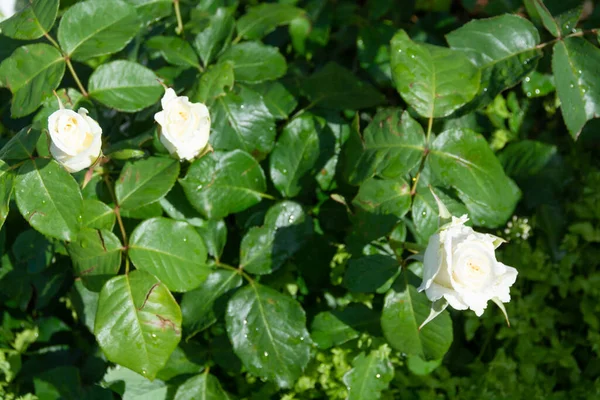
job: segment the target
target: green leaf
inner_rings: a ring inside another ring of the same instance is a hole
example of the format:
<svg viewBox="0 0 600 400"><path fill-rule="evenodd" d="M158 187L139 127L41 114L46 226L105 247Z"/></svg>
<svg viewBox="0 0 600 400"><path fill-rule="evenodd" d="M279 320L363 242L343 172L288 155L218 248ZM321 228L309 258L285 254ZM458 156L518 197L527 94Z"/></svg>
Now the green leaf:
<svg viewBox="0 0 600 400"><path fill-rule="evenodd" d="M302 89L311 102L322 107L327 108L340 110L349 109L355 110L377 106L385 102L385 97L371 85L359 79L350 71L334 62L330 62L321 69L302 82Z"/></svg>
<svg viewBox="0 0 600 400"><path fill-rule="evenodd" d="M0 33L11 38L25 40L31 40L39 38L50 31L55 21L59 6L59 0L30 0L28 6L8 19L0 23Z"/></svg>
<svg viewBox="0 0 600 400"><path fill-rule="evenodd" d="M170 355L177 346L181 337L181 312L177 303L167 288L151 275L142 271L133 271L128 274L115 277L107 282L100 293L95 323L94 333L101 348L108 359L140 374L149 379L153 379L158 371L165 365Z"/></svg>
<svg viewBox="0 0 600 400"><path fill-rule="evenodd" d="M431 235L435 233L439 226L439 212L438 207L429 187L422 185L418 185L412 206L412 218L417 232L418 240L422 243L427 243ZM447 208L452 215L459 217L469 212L463 204L447 195L438 188L433 187L432 189L441 201Z"/></svg>
<svg viewBox="0 0 600 400"><path fill-rule="evenodd" d="M104 64L97 68L90 77L88 87L88 91L90 96L107 106L125 112L134 112L139 111L156 103L160 98L164 91L153 71L137 63L123 60L119 60Z"/></svg>
<svg viewBox="0 0 600 400"><path fill-rule="evenodd" d="M251 89L243 87L238 94L231 92L223 97L219 97L211 110L213 125L210 140L213 147L218 150L232 150L239 149L249 153L259 159L263 159L272 149L274 145L276 132L275 127L275 121L260 95Z"/></svg>
<svg viewBox="0 0 600 400"><path fill-rule="evenodd" d="M337 346L359 337L361 332L365 331L373 335L381 335L380 324L380 315L363 304L359 303L353 303L341 311L339 310L321 312L315 316L311 325L311 337L320 349L326 349Z"/></svg>
<svg viewBox="0 0 600 400"><path fill-rule="evenodd" d="M164 59L171 64L184 67L192 67L199 68L198 59L190 44L181 38L172 36L154 36L145 42L147 48L159 51Z"/></svg>
<svg viewBox="0 0 600 400"><path fill-rule="evenodd" d="M392 214L399 218L403 217L410 209L411 201L410 185L402 179L390 180L384 180L371 178L361 184L358 193L351 203L357 207L359 207L368 212L376 214Z"/></svg>
<svg viewBox="0 0 600 400"><path fill-rule="evenodd" d="M106 0L100 1L88 0L74 5L67 10L62 17L58 30L58 41L62 49L70 58L80 61L84 61L97 56L115 53L123 49L132 38L136 35L140 28L140 23L136 14L136 9L122 0Z"/></svg>
<svg viewBox="0 0 600 400"><path fill-rule="evenodd" d="M120 215L125 218L138 219L147 219L162 216L162 208L159 201L157 201L137 208L131 209L126 208L120 210Z"/></svg>
<svg viewBox="0 0 600 400"><path fill-rule="evenodd" d="M124 0L134 7L138 16L139 20L143 21L146 25L170 15L173 13L173 4L172 0Z"/></svg>
<svg viewBox="0 0 600 400"><path fill-rule="evenodd" d="M474 98L479 89L481 74L479 69L460 51L428 44L413 42L402 29L391 40L391 67L395 85L402 98L422 116L429 118L437 118L447 116Z"/></svg>
<svg viewBox="0 0 600 400"><path fill-rule="evenodd" d="M430 322L420 330L418 328L427 317L430 311L431 303L424 293L418 293L416 289L408 283L407 275L411 272L405 272L396 282L392 288L386 295L381 320L381 325L386 339L393 348L408 355L415 355L427 360L441 359L448 350L453 339L452 322L447 311L442 312L437 318Z"/></svg>
<svg viewBox="0 0 600 400"><path fill-rule="evenodd" d="M305 14L303 10L287 4L267 3L269 4L262 4L248 8L246 13L237 22L237 28L238 36L246 39L253 40L260 39L274 30L278 26L288 24L296 18L302 17Z"/></svg>
<svg viewBox="0 0 600 400"><path fill-rule="evenodd" d="M220 8L211 16L209 26L196 36L193 44L202 61L205 66L209 65L212 61L228 47L232 37L234 29L235 20L232 12L226 8Z"/></svg>
<svg viewBox="0 0 600 400"><path fill-rule="evenodd" d="M98 200L92 199L84 199L83 204L82 223L84 227L95 229L101 229L112 230L115 224L116 216L113 208Z"/></svg>
<svg viewBox="0 0 600 400"><path fill-rule="evenodd" d="M181 307L183 319L183 325L190 336L202 331L216 322L218 318L222 316L225 310L225 301L229 299L225 294L242 285L242 279L240 274L234 271L219 269L210 274L206 280L197 288L184 294L181 301Z"/></svg>
<svg viewBox="0 0 600 400"><path fill-rule="evenodd" d="M498 157L506 173L510 176L516 179L525 179L536 175L543 171L543 169L557 153L557 147L541 142L529 140L523 140L518 142L509 144Z"/></svg>
<svg viewBox="0 0 600 400"><path fill-rule="evenodd" d="M398 109L389 109L378 112L365 131L363 137L358 143L360 149L355 156L355 160L348 160L354 164L349 176L350 183L358 184L376 174L386 178L393 179L399 176L404 176L419 164L425 150L425 135L421 126L409 114Z"/></svg>
<svg viewBox="0 0 600 400"><path fill-rule="evenodd" d="M229 301L226 314L226 323L227 331L235 353L242 361L249 372L259 377L276 382L279 387L291 387L307 365L310 359L310 339L306 327L306 318L304 310L295 300L270 288L253 282L249 285L239 290Z"/></svg>
<svg viewBox="0 0 600 400"><path fill-rule="evenodd" d="M34 228L45 235L67 241L73 241L79 233L83 203L82 196L78 185L71 175L54 161L45 159L35 159L25 162L19 170L15 185L16 201L19 209L24 218Z"/></svg>
<svg viewBox="0 0 600 400"><path fill-rule="evenodd" d="M21 161L26 160L32 157L36 148L36 145L40 137L40 131L30 127L26 127L22 129L7 142L0 150L0 159L7 161L9 160L14 161Z"/></svg>
<svg viewBox="0 0 600 400"><path fill-rule="evenodd" d="M589 120L600 117L600 82L597 78L597 69L600 62L600 50L585 39L572 37L562 40L556 43L553 48L552 68L555 79L557 93L561 103L561 111L567 127L573 138L577 139L583 128Z"/></svg>
<svg viewBox="0 0 600 400"><path fill-rule="evenodd" d="M147 377L119 365L116 366L108 368L102 379L106 386L118 395L122 396L122 400L165 400L170 389L164 381L157 379L150 381ZM112 397L105 400L112 400L114 396Z"/></svg>
<svg viewBox="0 0 600 400"><path fill-rule="evenodd" d="M575 32L577 23L583 10L583 3L579 1L556 1L526 0L526 3L532 4L539 15L545 28L555 37L560 37Z"/></svg>
<svg viewBox="0 0 600 400"><path fill-rule="evenodd" d="M76 274L83 282L86 288L95 292L99 292L107 281L117 274L120 267L123 247L120 241L111 231L105 230L98 230L86 228L81 230L76 240L69 243L67 248L71 257Z"/></svg>
<svg viewBox="0 0 600 400"><path fill-rule="evenodd" d="M234 78L233 65L227 61L210 67L201 77L197 89L191 96L191 100L195 102L200 102L208 105L212 105L216 98L226 95L233 86L234 82Z"/></svg>
<svg viewBox="0 0 600 400"><path fill-rule="evenodd" d="M147 220L136 227L131 236L129 247L129 256L137 269L148 272L154 275L172 291L185 292L195 288L205 281L211 270L206 263L207 251L201 238L192 226L184 222L159 217Z"/></svg>
<svg viewBox="0 0 600 400"><path fill-rule="evenodd" d="M352 362L353 368L343 376L343 382L349 390L347 400L378 399L381 397L381 392L387 389L391 381L394 377L394 368L389 359L390 348L385 344L376 349L372 350L367 357L363 351Z"/></svg>
<svg viewBox="0 0 600 400"><path fill-rule="evenodd" d="M500 92L515 85L536 68L537 61L542 55L541 50L535 48L540 42L539 32L531 22L519 16L508 14L491 18L474 20L453 31L446 35L446 39L451 47L464 53L481 71L481 81L478 92L474 99L458 112L464 114L491 102Z"/></svg>
<svg viewBox="0 0 600 400"><path fill-rule="evenodd" d="M185 381L177 390L175 394L174 400L195 400L199 399L208 400L229 400L233 398L221 387L218 379L214 375L208 374L208 370L200 375L197 375Z"/></svg>
<svg viewBox="0 0 600 400"><path fill-rule="evenodd" d="M523 81L522 86L523 91L526 93L527 97L542 97L547 95L555 90L554 76L549 74L543 74L536 71L532 71Z"/></svg>
<svg viewBox="0 0 600 400"><path fill-rule="evenodd" d="M398 262L394 257L386 256L379 254L374 254L355 259L355 258L350 259L344 276L344 286L348 288L351 292L357 292L372 293L374 292L381 293L382 286L386 291L391 284L391 280L397 276L400 266Z"/></svg>
<svg viewBox="0 0 600 400"><path fill-rule="evenodd" d="M498 160L483 137L467 129L456 128L444 132L438 136L432 144L427 162L435 176L444 184L454 187L458 192L458 196L465 204L469 212L469 216L476 225L488 227L497 227L501 225L511 216L520 197L520 191L516 184L506 176Z"/></svg>
<svg viewBox="0 0 600 400"><path fill-rule="evenodd" d="M293 95L283 84L278 81L269 81L258 84L252 86L252 89L259 93L263 98L264 102L272 116L276 119L283 120L287 119L289 115L296 107L298 103L296 99Z"/></svg>
<svg viewBox="0 0 600 400"><path fill-rule="evenodd" d="M276 47L268 46L258 42L244 42L231 46L220 58L220 62L229 61L233 63L234 72L236 81L255 83L279 78L286 74L287 68L286 60Z"/></svg>
<svg viewBox="0 0 600 400"><path fill-rule="evenodd" d="M198 232L204 241L208 250L208 253L218 261L222 255L227 239L227 226L223 220L202 220L202 222L194 226L197 232Z"/></svg>
<svg viewBox="0 0 600 400"><path fill-rule="evenodd" d="M9 212L10 207L10 202L14 186L15 176L14 172L10 168L4 161L0 160L0 230L5 222Z"/></svg>
<svg viewBox="0 0 600 400"><path fill-rule="evenodd" d="M186 176L180 182L189 201L204 217L214 219L220 219L230 214L242 211L260 202L263 193L266 189L266 183L264 173L257 161L248 154L239 150L229 152L215 152L198 159L192 163Z"/></svg>
<svg viewBox="0 0 600 400"><path fill-rule="evenodd" d="M160 157L150 157L146 159L126 163L121 172L120 176L115 185L115 192L119 206L124 209L134 209L157 201L166 195L174 185L179 174L179 162L173 159Z"/></svg>
<svg viewBox="0 0 600 400"><path fill-rule="evenodd" d="M315 122L315 118L309 114L305 114L289 122L283 130L269 159L271 178L276 189L285 197L295 197L305 189L312 178L308 173L313 169L319 156L320 147L318 130L320 129Z"/></svg>
<svg viewBox="0 0 600 400"><path fill-rule="evenodd" d="M180 343L171 355L164 368L157 374L157 378L168 381L175 377L183 375L195 374L205 369L209 361L209 356L210 356L208 347L204 344L189 341Z"/></svg>
<svg viewBox="0 0 600 400"><path fill-rule="evenodd" d="M306 240L313 233L312 221L304 212L300 204L289 201L283 201L271 207L265 217L265 224L261 227L252 227L242 239L240 253L240 265L245 271L256 274L268 274L280 268L283 263L302 247Z"/></svg>
<svg viewBox="0 0 600 400"><path fill-rule="evenodd" d="M10 57L6 58L0 65L0 83L10 89L13 94L11 109L11 114L13 118L26 116L36 110L41 104L43 99L52 95L52 91L58 87L65 71L65 61L60 51L49 45L40 43L22 46L15 50Z"/></svg>

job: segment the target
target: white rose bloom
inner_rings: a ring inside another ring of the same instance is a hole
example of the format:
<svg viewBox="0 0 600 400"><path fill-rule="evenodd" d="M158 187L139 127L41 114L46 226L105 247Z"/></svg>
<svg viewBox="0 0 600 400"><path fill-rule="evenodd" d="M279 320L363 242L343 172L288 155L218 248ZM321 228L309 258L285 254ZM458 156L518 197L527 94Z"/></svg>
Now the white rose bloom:
<svg viewBox="0 0 600 400"><path fill-rule="evenodd" d="M433 302L443 298L454 308L458 310L472 309L480 317L483 313L489 300L493 300L504 310L502 303L510 302L509 288L516 281L517 270L496 260L495 250L504 240L493 235L479 233L464 224L469 218L465 215L460 218L452 217L452 222L442 228L430 238L424 257L423 278L419 291L425 290L428 298Z"/></svg>
<svg viewBox="0 0 600 400"><path fill-rule="evenodd" d="M60 109L51 114L48 119L48 128L51 140L50 151L53 157L71 173L79 171L90 166L97 160L101 153L101 139L102 129L96 121L87 115L88 111L84 108L80 108L78 112L66 109Z"/></svg>
<svg viewBox="0 0 600 400"><path fill-rule="evenodd" d="M204 150L208 144L211 122L209 112L206 106L201 103L191 103L187 97L183 96L177 96L173 89L168 88L165 93L161 101L163 110L155 114L155 119L161 127L160 141L167 149L171 154L175 154L181 159L191 160Z"/></svg>

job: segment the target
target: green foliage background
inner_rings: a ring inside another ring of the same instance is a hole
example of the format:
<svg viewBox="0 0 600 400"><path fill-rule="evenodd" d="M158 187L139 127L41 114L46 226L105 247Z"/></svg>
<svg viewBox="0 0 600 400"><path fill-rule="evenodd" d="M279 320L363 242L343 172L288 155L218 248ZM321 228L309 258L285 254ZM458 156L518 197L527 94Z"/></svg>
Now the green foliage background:
<svg viewBox="0 0 600 400"><path fill-rule="evenodd" d="M0 398L7 399L450 399L600 399L600 157L600 52L598 48L600 8L591 1L308 0L269 2L222 0L37 0L0 27ZM437 211L429 185L455 215L468 213L474 226L509 240L496 255L520 272L507 307L511 326L492 305L480 319L470 312L446 311L420 332L415 329L430 311L427 297L416 292L422 265L407 258L424 247L437 226ZM161 82L211 109L213 151L190 163L171 159L160 142L153 114L160 110ZM103 128L103 162L94 169L70 175L49 157L46 120L58 108L53 89L69 108L86 107Z"/></svg>

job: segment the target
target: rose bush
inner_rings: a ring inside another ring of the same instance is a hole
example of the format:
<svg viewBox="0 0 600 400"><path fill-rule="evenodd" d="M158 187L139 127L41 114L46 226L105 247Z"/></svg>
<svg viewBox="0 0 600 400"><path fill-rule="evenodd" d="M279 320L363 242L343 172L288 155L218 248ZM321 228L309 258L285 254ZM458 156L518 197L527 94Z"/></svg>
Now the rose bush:
<svg viewBox="0 0 600 400"><path fill-rule="evenodd" d="M598 303L599 181L597 118L600 113L598 7L590 1L405 1L400 8L386 1L110 0L18 0L0 27L0 399L286 399L586 399L600 396Z"/></svg>

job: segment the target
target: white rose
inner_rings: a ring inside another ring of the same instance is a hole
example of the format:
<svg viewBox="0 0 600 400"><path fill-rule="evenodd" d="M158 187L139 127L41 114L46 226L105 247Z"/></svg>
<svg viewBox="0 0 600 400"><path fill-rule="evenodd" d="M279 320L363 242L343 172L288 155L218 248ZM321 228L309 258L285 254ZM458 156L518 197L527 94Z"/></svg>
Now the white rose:
<svg viewBox="0 0 600 400"><path fill-rule="evenodd" d="M177 96L173 89L168 88L165 93L161 101L163 110L155 114L155 119L161 127L161 132L160 139L163 144L171 154L175 154L181 159L191 160L206 148L209 137L211 122L209 112L206 106L201 103L191 103L187 97L183 96Z"/></svg>
<svg viewBox="0 0 600 400"><path fill-rule="evenodd" d="M516 281L517 270L497 261L495 255L495 249L504 241L496 236L476 232L470 227L464 225L469 218L465 215L460 218L452 217L452 222L442 228L430 238L424 257L423 281L418 291L425 290L428 298L434 302L443 298L454 308L458 310L472 309L479 317L483 314L489 300L496 302L504 312L502 302L510 302L509 288Z"/></svg>
<svg viewBox="0 0 600 400"><path fill-rule="evenodd" d="M102 129L96 121L87 115L88 111L84 108L80 108L78 112L71 110L61 108L50 115L48 119L48 128L51 140L50 151L53 157L71 173L79 171L92 165L99 158L101 151L101 139Z"/></svg>

